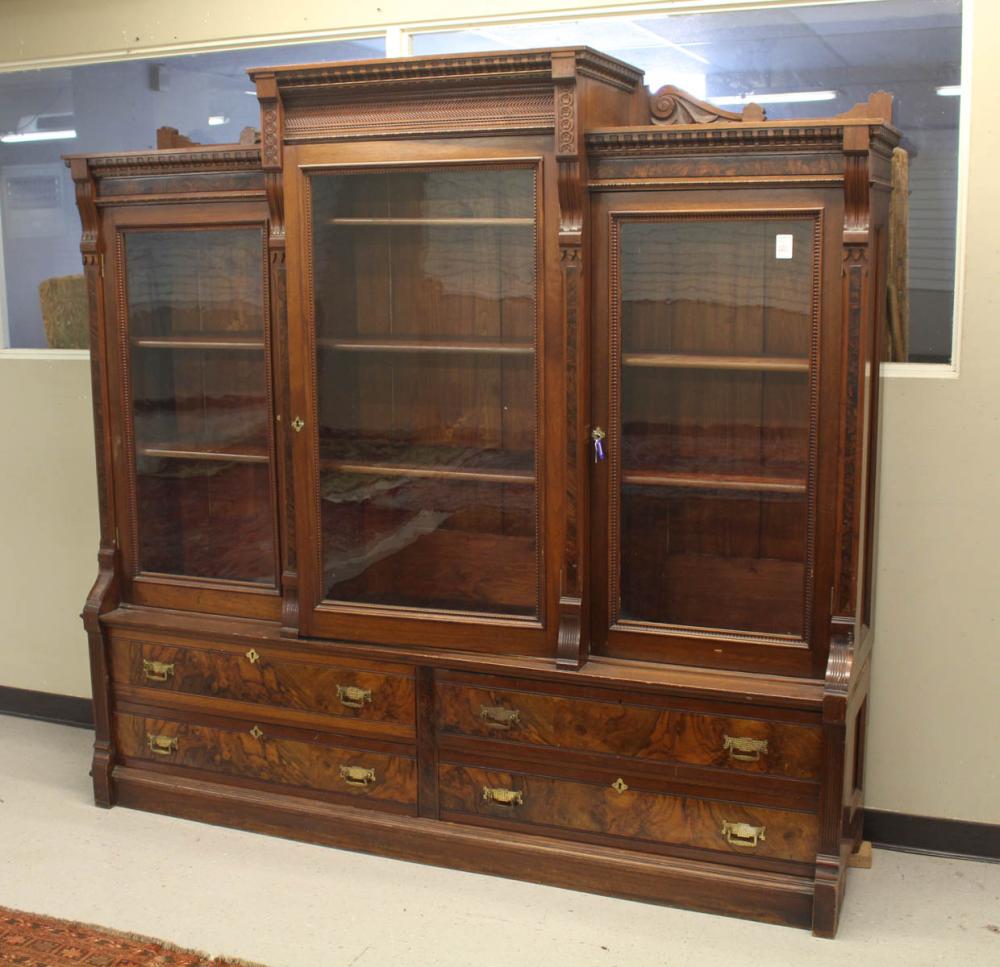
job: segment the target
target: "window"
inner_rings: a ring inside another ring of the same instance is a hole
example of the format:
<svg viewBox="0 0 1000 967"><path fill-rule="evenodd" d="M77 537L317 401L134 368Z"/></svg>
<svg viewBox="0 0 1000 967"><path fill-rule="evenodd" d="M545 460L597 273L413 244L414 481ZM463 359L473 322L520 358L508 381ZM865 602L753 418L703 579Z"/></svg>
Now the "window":
<svg viewBox="0 0 1000 967"><path fill-rule="evenodd" d="M764 103L770 119L836 115L881 88L896 95L896 122L910 156L910 362L949 363L951 356L954 295L962 32L962 0L869 0L817 2L761 9L687 12L491 25L407 34L395 27L387 32L396 51L411 39L414 54L588 44L642 68L651 89L670 82L724 107L736 108L748 99ZM246 66L385 56L386 37L237 50L0 75L0 322L6 321L7 347L47 347L42 301L53 306L56 327L72 330L57 307L80 270L77 219L71 181L59 158L62 153L151 147L156 128L167 124L200 142L232 142L243 127L258 125L258 107L245 74Z"/></svg>
<svg viewBox="0 0 1000 967"><path fill-rule="evenodd" d="M384 37L367 39L239 50L0 74L0 219L3 272L0 281L0 320L6 321L4 345L14 348L86 347L85 308L80 312L80 231L73 185L60 155L67 153L153 148L157 127L172 126L198 143L235 143L244 127L259 127L259 107L245 68L290 63L384 57Z"/></svg>
<svg viewBox="0 0 1000 967"><path fill-rule="evenodd" d="M895 94L895 124L902 130L910 161L909 255L910 311L909 361L948 363L951 357L955 269L961 55L961 0L876 0L872 2L812 4L767 9L588 19L562 22L501 25L414 35L414 54L587 44L644 69L651 90L670 83L730 110L749 100L763 102L770 120L827 116L845 111L873 91L886 90Z"/></svg>

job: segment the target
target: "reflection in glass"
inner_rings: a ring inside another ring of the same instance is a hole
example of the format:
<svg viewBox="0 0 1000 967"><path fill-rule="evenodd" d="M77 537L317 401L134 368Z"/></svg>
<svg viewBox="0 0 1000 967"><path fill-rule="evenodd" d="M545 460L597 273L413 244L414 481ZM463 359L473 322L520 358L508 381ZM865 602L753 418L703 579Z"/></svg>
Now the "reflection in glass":
<svg viewBox="0 0 1000 967"><path fill-rule="evenodd" d="M533 616L537 613L537 559L535 461L536 394L535 311L536 287L535 176L532 167L473 167L321 174L311 177L323 554L328 598L348 602Z"/></svg>
<svg viewBox="0 0 1000 967"><path fill-rule="evenodd" d="M805 218L628 219L621 224L620 285L621 401L620 614L622 618L660 623L788 634L802 633L804 606L813 275L813 222Z"/></svg>
<svg viewBox="0 0 1000 967"><path fill-rule="evenodd" d="M961 83L963 0L866 0L862 2L794 3L762 9L685 11L643 16L634 14L563 21L478 25L464 29L413 34L415 55L587 45L642 69L651 90L670 83L730 110L740 110L741 104L765 94L769 119L835 117L880 89L895 94L894 123L904 134L903 146L910 154L910 321L909 360L942 363L950 361L954 291L960 96L940 96Z"/></svg>
<svg viewBox="0 0 1000 967"><path fill-rule="evenodd" d="M132 407L136 461L140 569L147 571L273 584L275 579L270 486L263 269L263 235L259 228L129 231L124 234Z"/></svg>

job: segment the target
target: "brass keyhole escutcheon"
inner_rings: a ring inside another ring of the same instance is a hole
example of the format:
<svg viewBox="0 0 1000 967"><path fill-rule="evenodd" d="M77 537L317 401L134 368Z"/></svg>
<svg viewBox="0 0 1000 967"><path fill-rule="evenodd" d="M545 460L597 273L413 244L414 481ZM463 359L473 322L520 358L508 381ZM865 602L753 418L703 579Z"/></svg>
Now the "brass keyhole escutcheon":
<svg viewBox="0 0 1000 967"><path fill-rule="evenodd" d="M259 740L263 737L264 733L256 724L250 730L251 736Z"/></svg>
<svg viewBox="0 0 1000 967"><path fill-rule="evenodd" d="M628 786L620 776L611 784L611 788L615 790L617 793L622 794L628 790Z"/></svg>
<svg viewBox="0 0 1000 967"><path fill-rule="evenodd" d="M259 654L254 648L250 648L246 653L245 656L250 662L251 664L255 664L259 661L261 656Z"/></svg>
<svg viewBox="0 0 1000 967"><path fill-rule="evenodd" d="M297 415L293 420L291 424L292 427L295 432L300 432L304 427L304 421Z"/></svg>

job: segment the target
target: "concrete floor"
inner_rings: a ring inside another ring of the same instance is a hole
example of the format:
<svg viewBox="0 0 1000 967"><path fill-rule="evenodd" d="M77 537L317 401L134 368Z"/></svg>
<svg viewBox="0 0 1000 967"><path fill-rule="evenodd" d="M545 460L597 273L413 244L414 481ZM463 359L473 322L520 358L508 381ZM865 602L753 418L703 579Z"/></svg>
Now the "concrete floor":
<svg viewBox="0 0 1000 967"><path fill-rule="evenodd" d="M833 967L1000 966L1000 865L877 851L872 871L851 870L847 903L836 942L817 940L804 932L350 853L122 809L103 811L92 806L88 772L91 732L0 715L0 905L145 934L204 951L244 958L275 967L454 967L469 965L609 967Z"/></svg>

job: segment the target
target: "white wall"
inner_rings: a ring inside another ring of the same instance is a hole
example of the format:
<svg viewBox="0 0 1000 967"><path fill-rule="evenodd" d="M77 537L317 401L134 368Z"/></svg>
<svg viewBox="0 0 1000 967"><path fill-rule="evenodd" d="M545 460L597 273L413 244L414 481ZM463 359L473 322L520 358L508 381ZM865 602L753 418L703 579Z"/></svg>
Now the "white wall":
<svg viewBox="0 0 1000 967"><path fill-rule="evenodd" d="M1000 5L978 0L972 70L973 110L961 375L957 380L894 378L886 382L875 658L868 760L868 802L873 808L994 823L1000 822L1000 699L1000 594L997 559L1000 548L1000 324L1000 181L995 174L1000 135L994 92L1000 88L1000 63L993 40L1000 35ZM97 529L87 365L81 360L16 359L0 355L0 452L4 453L0 491L0 684L82 695L89 693L84 636L77 617L95 568ZM6 0L0 8L0 64L94 55L134 46L220 40L238 34L257 35L514 11L567 8L557 0L531 7L523 0L465 3L460 11L440 0L335 3L301 2L293 5L177 0L170 7L151 0L110 0L88 5L68 5L48 0Z"/></svg>

